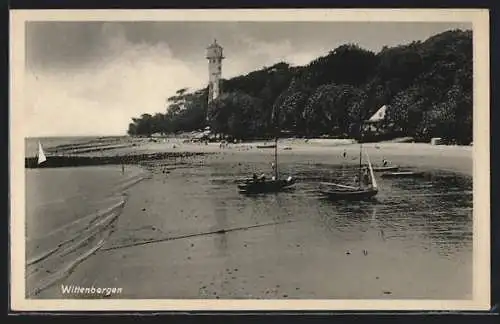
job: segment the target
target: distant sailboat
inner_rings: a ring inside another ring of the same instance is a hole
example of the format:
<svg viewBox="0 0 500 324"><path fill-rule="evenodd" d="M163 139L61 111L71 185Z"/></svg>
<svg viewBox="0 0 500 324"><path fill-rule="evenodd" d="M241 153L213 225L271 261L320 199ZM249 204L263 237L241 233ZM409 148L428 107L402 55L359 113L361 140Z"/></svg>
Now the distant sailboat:
<svg viewBox="0 0 500 324"><path fill-rule="evenodd" d="M47 159L42 146L40 142L38 142L38 163L39 165L46 161Z"/></svg>

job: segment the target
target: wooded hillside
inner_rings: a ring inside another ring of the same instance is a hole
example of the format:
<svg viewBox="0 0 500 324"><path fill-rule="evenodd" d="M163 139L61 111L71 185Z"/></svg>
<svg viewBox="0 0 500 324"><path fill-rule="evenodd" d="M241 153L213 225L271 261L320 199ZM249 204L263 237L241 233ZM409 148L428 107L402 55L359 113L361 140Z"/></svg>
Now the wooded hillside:
<svg viewBox="0 0 500 324"><path fill-rule="evenodd" d="M389 48L385 47L377 54L352 44L346 44L333 50L325 56L316 59L306 66L293 67L283 62L234 78L222 81L222 93L209 108L207 102L207 88L192 92L181 89L167 100L166 112L153 115L145 114L133 120L127 132L131 135L149 135L156 132L171 133L201 129L207 125L205 119L208 111L212 131L240 139L261 138L273 134L276 126L294 136L314 137L325 136L359 138L359 121L367 119L384 104L388 106L386 117L382 124L383 133L379 137L411 136L418 140L427 141L432 137L440 137L461 144L469 144L472 140L472 31L453 30L436 35L424 41Z"/></svg>

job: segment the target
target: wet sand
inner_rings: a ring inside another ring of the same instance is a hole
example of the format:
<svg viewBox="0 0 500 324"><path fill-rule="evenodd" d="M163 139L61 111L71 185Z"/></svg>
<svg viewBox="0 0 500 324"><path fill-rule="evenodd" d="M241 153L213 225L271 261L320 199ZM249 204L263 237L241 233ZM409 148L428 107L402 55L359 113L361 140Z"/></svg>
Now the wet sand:
<svg viewBox="0 0 500 324"><path fill-rule="evenodd" d="M383 143L366 143L361 145L368 154L373 164L380 164L383 158L390 160L393 164L409 168L418 168L424 170L439 170L450 171L472 176L473 170L473 146L456 146L434 145L423 143L397 143L385 142ZM272 161L274 149L267 149L257 148L258 145L269 144L273 142L253 142L237 144L229 144L227 148L220 148L218 143L185 143L180 139L169 139L152 142L146 139L125 139L122 141L108 146L106 150L95 150L78 154L80 156L96 157L141 155L139 154L179 153L183 152L194 153L214 153L220 155L220 159L228 161L251 160L259 161L266 158ZM284 159L288 161L300 163L354 164L359 163L359 151L360 145L356 143L348 144L347 140L313 140L306 141L302 139L280 139L278 144L280 160ZM341 156L345 150L347 154L347 160ZM367 158L363 154L363 159Z"/></svg>
<svg viewBox="0 0 500 324"><path fill-rule="evenodd" d="M380 183L386 187L380 202L373 204L358 203L345 210L341 207L322 203L308 194L310 188L299 187L294 194L271 195L254 199L236 194L234 179L251 172L269 172L273 149L256 149L254 144L236 144L224 149L216 145L169 143L146 143L130 148L121 148L100 153L108 155L173 151L216 152L220 154L143 163L152 176L126 190L128 199L106 243L57 284L41 292L38 298L98 298L103 297L62 293L60 284L84 287L123 287L122 293L109 298L219 298L223 299L254 298L266 299L281 298L345 299L388 298L466 299L472 296L472 211L471 198L470 187L458 188L458 195L469 197L464 205L453 205L454 198L436 190L434 199L412 200L411 186L429 187L429 183ZM470 179L472 172L472 148L389 143L385 144L364 144L374 165L384 158L409 169L454 171ZM314 174L314 170L336 164L357 164L359 157L359 146L354 144L338 146L287 142L291 150L280 150L280 169L285 174ZM397 192L402 198L392 202L391 192ZM341 158L345 149L348 159Z"/></svg>

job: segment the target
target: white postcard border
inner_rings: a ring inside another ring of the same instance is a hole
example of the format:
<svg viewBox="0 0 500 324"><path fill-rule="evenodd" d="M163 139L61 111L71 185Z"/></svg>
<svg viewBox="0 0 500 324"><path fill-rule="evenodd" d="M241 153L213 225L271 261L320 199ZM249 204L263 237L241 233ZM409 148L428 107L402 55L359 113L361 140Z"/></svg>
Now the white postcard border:
<svg viewBox="0 0 500 324"><path fill-rule="evenodd" d="M61 310L96 311L161 311L176 310L180 311L227 310L382 310L487 310L490 306L490 224L489 105L489 14L487 9L327 9L316 10L302 9L280 10L268 9L246 10L10 10L10 95L10 183L11 213L10 217L11 309L15 311L52 311ZM25 51L25 21L146 21L307 21L380 22L384 21L415 22L471 22L473 26L474 85L473 196L474 207L473 244L473 300L201 300L147 300L142 299L94 300L42 300L25 298L25 228L24 224L25 202L25 181L24 171L23 86Z"/></svg>

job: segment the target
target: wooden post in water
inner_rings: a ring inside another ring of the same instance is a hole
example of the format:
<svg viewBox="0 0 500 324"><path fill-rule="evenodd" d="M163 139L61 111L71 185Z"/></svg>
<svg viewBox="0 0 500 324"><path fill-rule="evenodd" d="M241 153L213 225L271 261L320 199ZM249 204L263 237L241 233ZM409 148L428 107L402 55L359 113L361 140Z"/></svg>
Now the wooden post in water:
<svg viewBox="0 0 500 324"><path fill-rule="evenodd" d="M125 159L123 155L121 158L121 167L122 175L124 175L125 171L125 166L124 162L126 161L124 161Z"/></svg>
<svg viewBox="0 0 500 324"><path fill-rule="evenodd" d="M279 138L275 137L275 153L274 170L275 180L278 180L278 158L277 151L278 143L278 139Z"/></svg>
<svg viewBox="0 0 500 324"><path fill-rule="evenodd" d="M362 170L362 143L360 143L360 147L359 164L359 171L358 169L359 175L359 179L358 177L359 181L360 185L361 185L361 181L362 173L361 168Z"/></svg>

